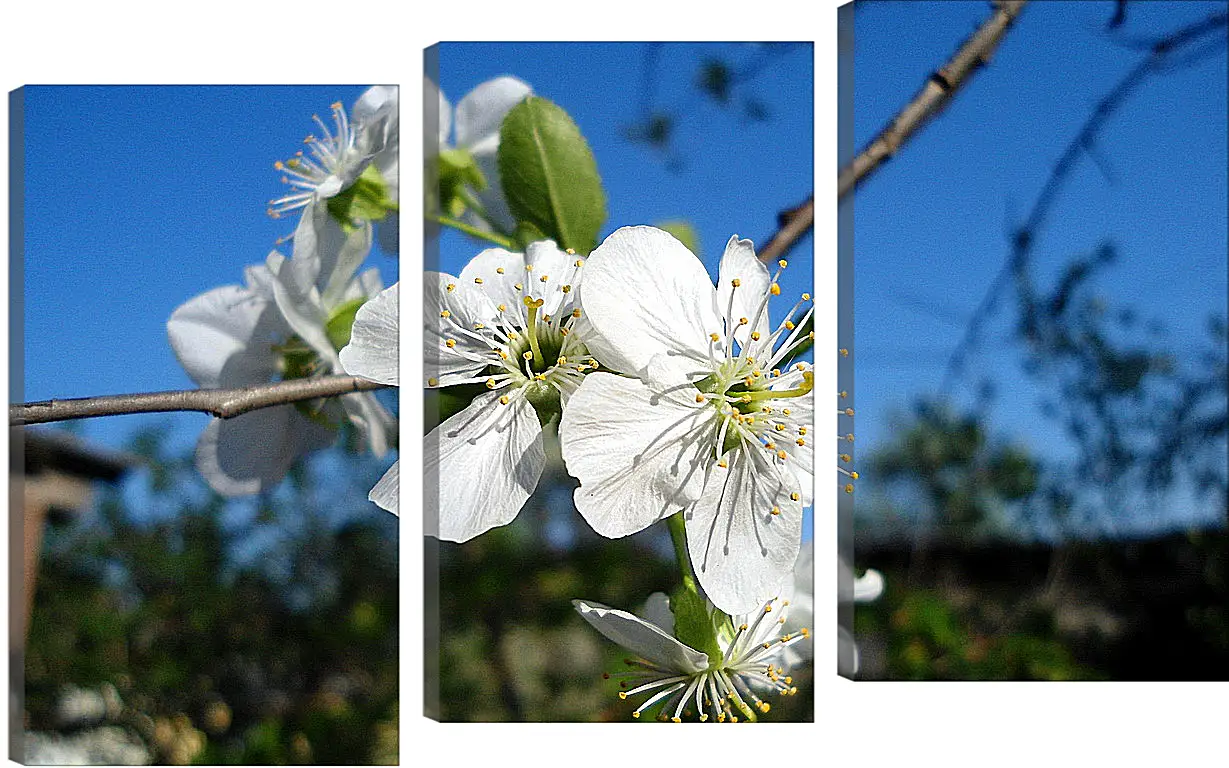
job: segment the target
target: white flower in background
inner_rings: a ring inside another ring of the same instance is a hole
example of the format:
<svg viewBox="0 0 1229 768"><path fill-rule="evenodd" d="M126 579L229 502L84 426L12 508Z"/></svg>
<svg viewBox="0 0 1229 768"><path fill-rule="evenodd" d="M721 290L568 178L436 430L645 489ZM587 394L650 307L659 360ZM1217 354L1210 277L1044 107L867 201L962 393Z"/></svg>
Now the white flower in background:
<svg viewBox="0 0 1229 768"><path fill-rule="evenodd" d="M313 118L320 130L321 136L310 135L304 139L308 152L299 151L288 160L275 162L275 168L283 174L282 181L290 187L288 194L269 202L268 214L275 218L337 195L354 185L371 167L382 179L384 191L394 202L397 198L398 106L396 86L375 86L364 93L355 105L353 122L348 117L340 101L331 105L332 129L316 114Z"/></svg>
<svg viewBox="0 0 1229 768"><path fill-rule="evenodd" d="M884 580L881 574L873 569L868 569L862 577L855 578L853 570L842 558L839 562L840 567L838 589L838 596L842 603L857 603L874 601L881 595L884 588ZM838 626L838 670L841 675L853 676L859 668L859 654L853 634L846 627Z"/></svg>
<svg viewBox="0 0 1229 768"><path fill-rule="evenodd" d="M479 84L457 104L455 112L441 91L432 84L427 84L436 90L439 100L439 140L438 151L463 150L471 156L487 183L486 189L474 192L490 223L503 232L510 233L516 225L503 194L497 163L497 154L501 124L509 111L533 92L530 86L514 77L503 76ZM489 229L487 222L471 210L466 212L466 220L483 229ZM455 129L455 143L448 142ZM427 152L429 158L437 153Z"/></svg>
<svg viewBox="0 0 1229 768"><path fill-rule="evenodd" d="M622 677L620 699L643 695L647 697L633 713L637 719L646 710L660 703L659 719L679 722L685 716L736 722L742 717L753 718L753 708L765 714L771 706L759 693L795 694L797 690L781 660L784 650L810 636L807 628L782 635L790 600L778 598L745 615L735 616L718 630L717 640L722 656L718 660L683 643L673 636L673 616L666 610L667 596L656 592L647 603L644 618L599 604L578 600L572 602L582 617L606 637L640 657L626 660L631 671L612 674L606 677Z"/></svg>
<svg viewBox="0 0 1229 768"><path fill-rule="evenodd" d="M580 301L587 347L606 367L636 375L641 381L605 373L590 374L571 400L560 425L561 450L569 472L581 481L574 498L578 509L597 533L613 538L632 534L683 509L689 553L700 584L713 603L727 614L744 613L777 594L794 567L800 544L803 507L812 503L812 370L801 362L782 372L776 366L810 338L801 332L813 308L796 324L788 318L811 299L807 293L774 329L768 319L768 302L781 288L755 255L751 241L731 237L721 261L719 285L715 289L700 261L672 235L651 227L628 227L615 232L589 256Z"/></svg>
<svg viewBox="0 0 1229 768"><path fill-rule="evenodd" d="M538 483L545 462L539 409L547 417L563 408L588 371L597 367L575 328L581 313L574 305L584 261L558 249L552 240L530 244L524 255L499 249L486 249L469 262L458 277L429 271L425 277L424 312L427 386L432 388L481 383L487 388L464 409L438 425L426 438L426 474L439 479L438 509L427 509L427 533L449 541L463 542L513 520Z"/></svg>
<svg viewBox="0 0 1229 768"><path fill-rule="evenodd" d="M296 258L287 259L274 250L264 265L247 268L247 286L226 286L204 293L176 309L167 323L171 346L191 378L203 388L234 388L326 373L344 373L336 349L345 344L355 310L381 288L377 269L356 277L352 276L371 245L369 225L344 238L326 261L318 249L302 255L299 247L309 245L308 237L296 243ZM359 428L375 455L384 455L392 419L368 391L314 404L304 403L261 409L229 419L213 419L197 442L196 465L211 487L223 495L245 495L272 489L298 458L331 444L336 438L336 422L346 417Z"/></svg>
<svg viewBox="0 0 1229 768"><path fill-rule="evenodd" d="M361 306L354 319L349 343L340 351L339 358L347 373L389 385L399 386L398 350L399 332L399 281ZM394 514L399 513L399 460L385 474L372 489L368 497L372 502Z"/></svg>
<svg viewBox="0 0 1229 768"><path fill-rule="evenodd" d="M168 332L174 352L193 381L202 388L233 388L269 382L281 376L287 358L280 348L293 333L274 302L271 289L272 277L265 266L247 268L247 286L229 285L209 291L176 308L168 322ZM310 417L305 409L286 405L262 409L228 419L212 419L199 439L195 455L197 469L216 492L228 496L252 494L269 490L278 484L296 459L331 444L336 438L335 430Z"/></svg>

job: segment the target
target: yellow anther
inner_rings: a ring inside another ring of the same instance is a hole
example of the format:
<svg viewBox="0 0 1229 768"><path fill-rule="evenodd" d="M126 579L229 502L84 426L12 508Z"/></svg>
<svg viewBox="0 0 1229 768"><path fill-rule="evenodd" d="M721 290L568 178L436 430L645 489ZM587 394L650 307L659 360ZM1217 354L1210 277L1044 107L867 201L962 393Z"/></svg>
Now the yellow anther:
<svg viewBox="0 0 1229 768"><path fill-rule="evenodd" d="M850 477L855 480L859 479L859 475L860 474L855 471L850 473Z"/></svg>
<svg viewBox="0 0 1229 768"><path fill-rule="evenodd" d="M800 447L805 446L806 443L804 439L800 438L795 441L796 445Z"/></svg>
<svg viewBox="0 0 1229 768"><path fill-rule="evenodd" d="M681 722L681 718L680 718L676 716L671 718L672 722L678 723Z"/></svg>
<svg viewBox="0 0 1229 768"><path fill-rule="evenodd" d="M475 284L483 284L484 280L480 277L475 277L474 280Z"/></svg>
<svg viewBox="0 0 1229 768"><path fill-rule="evenodd" d="M782 259L778 261L779 266L783 269L787 267L788 263L786 259Z"/></svg>
<svg viewBox="0 0 1229 768"><path fill-rule="evenodd" d="M773 610L772 609L771 603L770 603L766 605L764 609L764 613L769 613Z"/></svg>
<svg viewBox="0 0 1229 768"><path fill-rule="evenodd" d="M735 278L731 280L732 287L737 288L741 286L741 281L739 278Z"/></svg>
<svg viewBox="0 0 1229 768"><path fill-rule="evenodd" d="M582 259L578 259L574 262L574 266L578 268L583 266L584 262ZM574 254L574 251L571 252Z"/></svg>
<svg viewBox="0 0 1229 768"><path fill-rule="evenodd" d="M791 410L787 408L786 408L782 410L783 415L789 416L791 414Z"/></svg>
<svg viewBox="0 0 1229 768"><path fill-rule="evenodd" d="M775 425L776 432L777 431L784 431L786 427L783 423L779 423Z"/></svg>
<svg viewBox="0 0 1229 768"><path fill-rule="evenodd" d="M808 301L811 299L811 295L808 293L803 293L801 297L803 301Z"/></svg>
<svg viewBox="0 0 1229 768"><path fill-rule="evenodd" d="M839 348L839 354L843 357L847 357L849 354L849 350L845 348L841 348L840 350Z"/></svg>
<svg viewBox="0 0 1229 768"><path fill-rule="evenodd" d="M795 324L791 321L787 320L784 324L784 327L788 330L792 330L795 328Z"/></svg>
<svg viewBox="0 0 1229 768"><path fill-rule="evenodd" d="M852 433L848 433L845 437L845 439L849 442L853 442L854 440L854 434Z"/></svg>
<svg viewBox="0 0 1229 768"><path fill-rule="evenodd" d="M801 435L806 435L807 433L807 427L803 426L798 428L798 434Z"/></svg>
<svg viewBox="0 0 1229 768"><path fill-rule="evenodd" d="M718 342L720 339L719 335L716 333L710 333L709 337L712 342Z"/></svg>
<svg viewBox="0 0 1229 768"><path fill-rule="evenodd" d="M549 323L551 319L550 315L548 314L543 314L542 319L543 322Z"/></svg>
<svg viewBox="0 0 1229 768"><path fill-rule="evenodd" d="M808 333L808 339L813 341L814 339L814 333L813 331Z"/></svg>
<svg viewBox="0 0 1229 768"><path fill-rule="evenodd" d="M444 310L440 312L440 317L443 318L448 318L452 315L451 314L449 310Z"/></svg>
<svg viewBox="0 0 1229 768"><path fill-rule="evenodd" d="M546 375L542 373L537 373L539 374L535 374L534 379L537 381L546 381Z"/></svg>
<svg viewBox="0 0 1229 768"><path fill-rule="evenodd" d="M524 289L523 288L523 284L518 282L514 284L514 288L519 291Z"/></svg>
<svg viewBox="0 0 1229 768"><path fill-rule="evenodd" d="M560 365L565 365L567 364L567 360L566 356L561 356L557 358L557 364Z"/></svg>
<svg viewBox="0 0 1229 768"><path fill-rule="evenodd" d="M619 691L618 693L618 697L622 700L626 699L628 694L624 691Z"/></svg>
<svg viewBox="0 0 1229 768"><path fill-rule="evenodd" d="M632 717L636 719L639 719L641 714L639 711L635 711L632 713ZM625 696L621 697L625 699Z"/></svg>
<svg viewBox="0 0 1229 768"><path fill-rule="evenodd" d="M752 378L759 378L762 374L761 370L756 369L758 370L753 370L752 374Z"/></svg>
<svg viewBox="0 0 1229 768"><path fill-rule="evenodd" d="M481 330L485 328L485 325L482 323L475 323L474 325L474 329L477 330Z"/></svg>
<svg viewBox="0 0 1229 768"><path fill-rule="evenodd" d="M565 328L564 328L559 331L562 336L567 336L569 333L569 329Z"/></svg>
<svg viewBox="0 0 1229 768"><path fill-rule="evenodd" d="M531 264L527 264L526 263L525 268L527 272L531 272L533 269L533 265Z"/></svg>
<svg viewBox="0 0 1229 768"><path fill-rule="evenodd" d="M705 402L706 398L703 394L697 394L695 397L695 402L697 403L701 403Z"/></svg>
<svg viewBox="0 0 1229 768"><path fill-rule="evenodd" d="M449 292L455 291L454 290L456 286L455 283L450 283L446 285L446 291Z"/></svg>
<svg viewBox="0 0 1229 768"><path fill-rule="evenodd" d="M453 339L447 339L446 342L446 346L449 348L454 348L456 345L456 341Z"/></svg>
<svg viewBox="0 0 1229 768"><path fill-rule="evenodd" d="M766 443L764 447L768 450L772 451L777 449L776 448L776 444L772 442L768 442L770 443Z"/></svg>
<svg viewBox="0 0 1229 768"><path fill-rule="evenodd" d="M771 374L774 377L778 377L782 374L781 373L780 369L776 368L772 369Z"/></svg>
<svg viewBox="0 0 1229 768"><path fill-rule="evenodd" d="M566 294L566 293L570 293L570 291L572 287L571 285L562 285L561 288L562 292Z"/></svg>
<svg viewBox="0 0 1229 768"><path fill-rule="evenodd" d="M847 391L842 391L840 392L839 393L839 397L844 398L846 398L848 395Z"/></svg>
<svg viewBox="0 0 1229 768"><path fill-rule="evenodd" d="M436 377L432 377L427 380L428 386L433 387L438 386L439 381Z"/></svg>
<svg viewBox="0 0 1229 768"><path fill-rule="evenodd" d="M723 458L723 459L719 460L718 462L718 466L724 469L728 468L728 464L727 460Z"/></svg>
<svg viewBox="0 0 1229 768"><path fill-rule="evenodd" d="M855 415L855 410L851 408L847 408L843 411L844 415L851 417Z"/></svg>
<svg viewBox="0 0 1229 768"><path fill-rule="evenodd" d="M502 313L503 312L507 310L507 305L502 303L498 305L497 310Z"/></svg>
<svg viewBox="0 0 1229 768"><path fill-rule="evenodd" d="M779 516L781 514L780 509L778 506L774 506L771 510L771 514L775 516Z"/></svg>
<svg viewBox="0 0 1229 768"><path fill-rule="evenodd" d="M845 488L844 489L847 494L852 494L854 491L854 486L851 484L846 484Z"/></svg>
<svg viewBox="0 0 1229 768"><path fill-rule="evenodd" d="M809 638L810 634L810 630L806 627L800 628L800 634L805 638Z"/></svg>
<svg viewBox="0 0 1229 768"><path fill-rule="evenodd" d="M505 395L499 398L499 402L503 405L507 405L510 401L509 396Z"/></svg>
<svg viewBox="0 0 1229 768"><path fill-rule="evenodd" d="M747 325L749 321L747 317L741 317L738 324L741 326Z"/></svg>
<svg viewBox="0 0 1229 768"><path fill-rule="evenodd" d="M751 337L753 341L757 341L761 339L761 334L757 331L753 332L752 331Z"/></svg>
<svg viewBox="0 0 1229 768"><path fill-rule="evenodd" d="M764 713L769 712L770 708L770 704L766 702L761 702L759 706L760 711Z"/></svg>
<svg viewBox="0 0 1229 768"><path fill-rule="evenodd" d="M502 267L497 267L496 271L498 275L499 274L505 274L505 269Z"/></svg>
<svg viewBox="0 0 1229 768"><path fill-rule="evenodd" d="M778 459L782 460L786 460L789 456L785 450L778 450L777 455Z"/></svg>
<svg viewBox="0 0 1229 768"><path fill-rule="evenodd" d="M567 248L564 252L570 255L575 255L576 253L575 249L571 248Z"/></svg>
<svg viewBox="0 0 1229 768"><path fill-rule="evenodd" d="M791 500L794 501L799 501L801 497L799 493L797 492L792 492L790 495Z"/></svg>
<svg viewBox="0 0 1229 768"><path fill-rule="evenodd" d="M796 370L803 371L807 368L805 364L800 362L801 363L796 363L794 367Z"/></svg>
<svg viewBox="0 0 1229 768"><path fill-rule="evenodd" d="M548 282L550 276L544 275L539 278L540 282L544 283Z"/></svg>
<svg viewBox="0 0 1229 768"><path fill-rule="evenodd" d="M852 461L851 455L846 453L847 454L840 454L839 457L843 462L848 462Z"/></svg>
<svg viewBox="0 0 1229 768"><path fill-rule="evenodd" d="M781 289L778 283L772 283L770 287L770 291L773 296L779 296L781 293Z"/></svg>
<svg viewBox="0 0 1229 768"><path fill-rule="evenodd" d="M760 410L764 413L771 413L772 410L770 406L763 406Z"/></svg>
<svg viewBox="0 0 1229 768"><path fill-rule="evenodd" d="M498 350L497 353L501 359L506 360L508 359L508 355L506 352L502 350Z"/></svg>
<svg viewBox="0 0 1229 768"><path fill-rule="evenodd" d="M573 309L571 314L573 318L580 318L582 315L582 310L578 309Z"/></svg>
<svg viewBox="0 0 1229 768"><path fill-rule="evenodd" d="M527 351L521 356L527 361L532 360L533 356L533 351Z"/></svg>
<svg viewBox="0 0 1229 768"><path fill-rule="evenodd" d="M488 389L494 389L496 386L496 379L490 378L484 383Z"/></svg>

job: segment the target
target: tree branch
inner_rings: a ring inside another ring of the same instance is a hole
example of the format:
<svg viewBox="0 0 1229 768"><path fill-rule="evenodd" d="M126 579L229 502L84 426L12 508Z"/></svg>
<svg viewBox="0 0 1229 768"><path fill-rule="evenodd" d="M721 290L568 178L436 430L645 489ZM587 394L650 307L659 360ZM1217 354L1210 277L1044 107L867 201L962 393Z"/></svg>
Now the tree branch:
<svg viewBox="0 0 1229 768"><path fill-rule="evenodd" d="M995 11L960 47L947 63L928 77L922 88L915 96L877 136L838 175L838 200L850 192L881 164L892 157L924 123L940 111L977 68L987 63L1003 37L1023 8L1027 0L999 0L995 4Z"/></svg>
<svg viewBox="0 0 1229 768"><path fill-rule="evenodd" d="M385 388L390 386L353 376L327 376L307 379L298 379L255 386L230 389L207 389L128 394L46 401L10 405L10 426L17 426L103 416L158 412L195 411L208 413L218 418L230 418L259 409L320 398Z"/></svg>
<svg viewBox="0 0 1229 768"><path fill-rule="evenodd" d="M795 208L783 211L778 216L778 230L767 244L759 251L758 258L765 263L770 263L782 257L814 226L814 202L812 196Z"/></svg>

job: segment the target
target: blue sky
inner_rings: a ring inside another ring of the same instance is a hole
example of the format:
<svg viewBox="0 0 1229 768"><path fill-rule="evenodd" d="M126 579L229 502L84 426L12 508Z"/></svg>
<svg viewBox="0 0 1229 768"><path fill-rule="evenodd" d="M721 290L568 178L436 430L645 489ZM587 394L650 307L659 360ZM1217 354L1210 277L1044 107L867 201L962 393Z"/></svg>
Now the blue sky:
<svg viewBox="0 0 1229 768"><path fill-rule="evenodd" d="M1103 29L1115 10L1110 2L1030 3L995 55L950 106L856 192L855 222L858 449L863 457L890 436L892 414L903 412L916 397L938 394L944 366L968 319L1008 253L1007 233L1023 220L1056 160L1096 104L1143 55L1117 44ZM1134 306L1142 319L1160 319L1169 331L1180 366L1206 341L1205 324L1209 313L1225 314L1227 229L1226 58L1223 46L1196 65L1151 79L1109 120L1098 145L1116 180L1110 184L1085 156L1062 192L1032 254L1035 280L1048 287L1073 255L1090 253L1107 238L1119 245L1119 259L1094 285L1114 306ZM984 2L867 2L854 15L854 124L856 146L861 148L915 93L923 81L990 12ZM1073 453L1057 422L1040 416L1038 387L1021 375L1019 346L1008 344L1014 317L1009 300L986 328L970 374L948 396L957 402L970 403L979 376L989 375L1001 385L992 418L999 435L1027 444L1038 456L1057 461ZM1225 3L1131 3L1118 39L1161 36L1225 8ZM1223 512L1179 504L1162 512L1149 511L1150 525L1167 526L1223 517Z"/></svg>

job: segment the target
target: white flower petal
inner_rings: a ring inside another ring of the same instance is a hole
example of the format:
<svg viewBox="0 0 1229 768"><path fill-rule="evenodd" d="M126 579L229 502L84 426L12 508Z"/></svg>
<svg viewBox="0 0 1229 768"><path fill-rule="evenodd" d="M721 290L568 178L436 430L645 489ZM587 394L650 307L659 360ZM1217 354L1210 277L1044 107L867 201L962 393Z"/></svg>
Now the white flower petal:
<svg viewBox="0 0 1229 768"><path fill-rule="evenodd" d="M340 401L347 418L356 426L367 442L369 450L378 458L383 457L389 447L388 434L396 430L396 419L378 402L373 392L359 392L341 396Z"/></svg>
<svg viewBox="0 0 1229 768"><path fill-rule="evenodd" d="M368 497L372 502L395 515L399 515L399 460L386 472L371 490Z"/></svg>
<svg viewBox="0 0 1229 768"><path fill-rule="evenodd" d="M885 584L882 574L873 569L868 569L863 576L855 580L853 591L853 598L855 602L867 602L876 600L883 592Z"/></svg>
<svg viewBox="0 0 1229 768"><path fill-rule="evenodd" d="M174 352L188 374L198 386L205 388L234 387L266 382L276 373L279 359L271 347L288 328L275 308L248 289L232 285L214 289L188 301L173 312L167 324L168 335Z"/></svg>
<svg viewBox="0 0 1229 768"><path fill-rule="evenodd" d="M372 243L372 228L370 222L365 222L347 234L328 212L325 205L309 204L305 209L295 233L291 263L305 265L297 269L303 276L295 278L301 282L309 276L321 295L321 301L327 308L339 304L341 295L346 289L359 266L370 252ZM302 285L300 289L306 291L307 285Z"/></svg>
<svg viewBox="0 0 1229 768"><path fill-rule="evenodd" d="M331 445L337 432L310 420L290 405L262 409L228 419L214 419L203 432L198 442L195 457L198 470L214 490L223 495L230 496L254 494L274 488L296 460L310 452Z"/></svg>
<svg viewBox="0 0 1229 768"><path fill-rule="evenodd" d="M665 593L655 592L650 595L639 612L639 616L650 623L658 627L668 634L673 635L674 617L669 605L669 598Z"/></svg>
<svg viewBox="0 0 1229 768"><path fill-rule="evenodd" d="M569 473L581 481L573 496L578 510L596 532L611 539L633 534L676 512L699 496L706 462L712 462L717 429L710 408L699 407L694 401L696 389L659 396L638 380L605 373L591 373L571 397L562 415L559 431L563 457Z"/></svg>
<svg viewBox="0 0 1229 768"><path fill-rule="evenodd" d="M748 456L747 451L761 449L748 447L728 453L729 469L712 466L701 498L690 507L685 518L689 553L697 577L711 601L728 615L740 614L756 609L778 595L791 574L800 548L802 521L801 503L790 496L798 491L793 476L777 469L761 457ZM770 514L774 507L778 508L779 515Z"/></svg>
<svg viewBox="0 0 1229 768"><path fill-rule="evenodd" d="M352 328L350 341L339 353L341 364L347 373L385 384L399 385L399 282L368 301L357 311Z"/></svg>
<svg viewBox="0 0 1229 768"><path fill-rule="evenodd" d="M335 351L325 329L327 314L323 306L317 289L312 278L317 272L314 258L296 259L284 259L274 251L266 262L274 276L272 284L275 301L282 315L293 330L331 369L335 365L340 368Z"/></svg>
<svg viewBox="0 0 1229 768"><path fill-rule="evenodd" d="M483 250L466 264L459 277L459 283L484 294L493 306L504 305L504 317L524 319L525 307L523 303L524 287L529 276L525 269L524 255L499 248L489 248ZM516 288L517 283L521 285L520 289Z"/></svg>
<svg viewBox="0 0 1229 768"><path fill-rule="evenodd" d="M662 356L652 372L660 381L700 378L689 374L699 371L712 372L709 356L710 333L723 334L722 322L714 309L715 291L701 262L674 236L653 227L625 227L612 234L586 259L579 303L595 336L586 340L591 352L608 367L642 377L649 375L648 367L655 357Z"/></svg>
<svg viewBox="0 0 1229 768"><path fill-rule="evenodd" d="M488 330L474 331L475 326L481 324L490 329L496 322L496 309L481 290L448 274L427 272L424 277L423 321L424 325L424 370L428 386L447 386L459 379L471 378L486 367L492 347Z"/></svg>
<svg viewBox="0 0 1229 768"><path fill-rule="evenodd" d="M748 318L748 325L735 327L735 337L740 345L746 344L751 331L757 331L766 339L770 332L768 309L764 301L769 294L770 276L765 265L756 258L752 241L734 235L729 240L720 263L719 274L717 308L732 323L738 323L741 318ZM736 279L740 284L736 289L731 282Z"/></svg>
<svg viewBox="0 0 1229 768"><path fill-rule="evenodd" d="M424 524L427 534L449 541L464 542L490 529L512 522L536 486L545 463L541 428L535 409L522 397L515 397L507 406L499 403L502 391L479 394L471 404L439 425L425 439L425 475L439 482L439 495L429 499Z"/></svg>
<svg viewBox="0 0 1229 768"><path fill-rule="evenodd" d="M503 76L482 83L465 96L456 107L456 147L469 148L478 143L498 136L503 119L510 110L532 93L530 86L513 77Z"/></svg>
<svg viewBox="0 0 1229 768"><path fill-rule="evenodd" d="M838 673L844 676L851 677L857 673L859 666L859 655L856 643L852 634L842 627L838 627Z"/></svg>
<svg viewBox="0 0 1229 768"><path fill-rule="evenodd" d="M610 608L604 605L580 600L573 600L573 604L583 618L603 635L620 646L626 648L644 659L665 669L676 670L682 674L691 675L704 671L709 665L708 655L689 647L665 632L660 628L627 612Z"/></svg>

